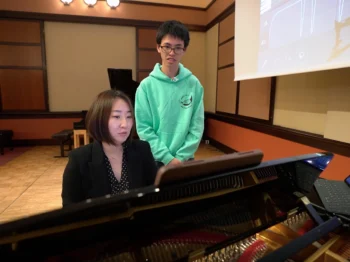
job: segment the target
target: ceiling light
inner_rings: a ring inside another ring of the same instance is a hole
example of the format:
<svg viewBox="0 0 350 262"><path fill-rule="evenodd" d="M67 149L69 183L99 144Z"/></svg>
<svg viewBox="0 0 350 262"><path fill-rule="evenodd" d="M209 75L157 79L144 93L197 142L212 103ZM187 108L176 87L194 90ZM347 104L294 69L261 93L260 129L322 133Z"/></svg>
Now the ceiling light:
<svg viewBox="0 0 350 262"><path fill-rule="evenodd" d="M69 5L73 0L61 0L61 3L62 1L65 5Z"/></svg>
<svg viewBox="0 0 350 262"><path fill-rule="evenodd" d="M97 0L84 0L84 1L89 7L93 7L97 2Z"/></svg>
<svg viewBox="0 0 350 262"><path fill-rule="evenodd" d="M120 2L120 0L106 0L107 4L112 8L117 8L115 7L119 6Z"/></svg>

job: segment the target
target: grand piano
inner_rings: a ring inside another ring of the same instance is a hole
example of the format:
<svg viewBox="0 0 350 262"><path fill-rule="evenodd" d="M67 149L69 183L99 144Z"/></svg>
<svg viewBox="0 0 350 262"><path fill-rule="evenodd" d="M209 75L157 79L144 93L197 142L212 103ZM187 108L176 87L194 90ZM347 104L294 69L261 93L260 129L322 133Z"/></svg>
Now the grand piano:
<svg viewBox="0 0 350 262"><path fill-rule="evenodd" d="M350 236L348 219L325 212L322 207L311 202L314 193L313 184L332 159L334 154L322 152L269 161L241 162L236 167L223 169L218 164L215 169L187 176L183 176L186 166L180 166L172 170L173 178L161 177L154 186L142 188L119 195L87 200L61 209L20 219L0 225L0 257L2 261L48 261L52 262L67 261L146 261L150 262L167 261L330 261L347 261L350 256ZM200 165L198 161L191 165Z"/></svg>
<svg viewBox="0 0 350 262"><path fill-rule="evenodd" d="M110 85L110 88L114 90L119 90L125 93L130 99L133 106L135 106L135 99L136 91L140 83L132 79L132 70L130 69L125 69L107 68L108 77ZM84 110L80 113L82 113L82 120L73 123L73 129L76 130L86 129L85 121L87 112L87 110Z"/></svg>

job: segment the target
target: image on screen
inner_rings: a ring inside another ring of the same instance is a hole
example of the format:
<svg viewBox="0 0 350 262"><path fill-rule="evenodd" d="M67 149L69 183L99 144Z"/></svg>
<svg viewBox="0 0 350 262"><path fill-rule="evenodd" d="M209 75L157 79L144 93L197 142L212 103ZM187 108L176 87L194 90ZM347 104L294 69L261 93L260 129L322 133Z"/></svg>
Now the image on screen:
<svg viewBox="0 0 350 262"><path fill-rule="evenodd" d="M260 0L260 38L259 47L258 70L261 73L277 72L289 70L296 71L300 68L312 70L326 64L341 64L349 61L350 53L350 0Z"/></svg>

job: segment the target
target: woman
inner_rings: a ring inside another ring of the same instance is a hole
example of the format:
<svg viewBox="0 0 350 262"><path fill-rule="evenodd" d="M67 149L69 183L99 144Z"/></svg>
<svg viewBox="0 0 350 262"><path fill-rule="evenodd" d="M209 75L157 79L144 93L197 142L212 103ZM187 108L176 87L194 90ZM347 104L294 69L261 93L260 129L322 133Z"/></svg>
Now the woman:
<svg viewBox="0 0 350 262"><path fill-rule="evenodd" d="M91 106L86 116L86 127L89 134L95 142L73 150L69 155L69 160L63 175L62 200L64 206L91 198L101 197L109 194L113 195L121 193L127 190L138 188L153 184L156 175L157 169L149 144L146 142L138 140L132 140L132 135L134 131L134 117L132 105L129 98L122 92L114 90L108 90L99 94Z"/></svg>

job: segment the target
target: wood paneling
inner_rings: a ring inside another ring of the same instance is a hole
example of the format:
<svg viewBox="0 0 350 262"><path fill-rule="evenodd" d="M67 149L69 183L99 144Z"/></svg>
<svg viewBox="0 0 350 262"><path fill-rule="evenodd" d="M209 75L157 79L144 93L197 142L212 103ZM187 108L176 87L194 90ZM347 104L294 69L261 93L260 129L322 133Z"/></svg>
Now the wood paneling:
<svg viewBox="0 0 350 262"><path fill-rule="evenodd" d="M218 47L218 79L217 88L216 111L231 114L238 118L247 118L253 121L272 124L273 122L274 101L275 91L275 81L271 78L264 79L234 82L234 63L235 37L235 9L233 5L227 11L227 12L219 24Z"/></svg>
<svg viewBox="0 0 350 262"><path fill-rule="evenodd" d="M216 108L216 112L222 112L230 114L236 114L238 101L237 92L239 87L236 82L232 81L234 80L234 30L232 25L234 20L234 8L229 8L228 11L219 23L218 44L218 58L217 85Z"/></svg>
<svg viewBox="0 0 350 262"><path fill-rule="evenodd" d="M137 55L137 81L142 81L153 69L156 63L161 63L161 59L160 55L156 49L156 35L157 29L153 29L137 28L136 33L137 45L136 49Z"/></svg>
<svg viewBox="0 0 350 262"><path fill-rule="evenodd" d="M219 43L221 43L233 37L234 37L235 28L235 13L233 13L231 14L221 22L220 21L219 34Z"/></svg>
<svg viewBox="0 0 350 262"><path fill-rule="evenodd" d="M0 20L0 42L26 43L35 43L40 44L41 40L40 31L40 22L33 22L13 20Z"/></svg>
<svg viewBox="0 0 350 262"><path fill-rule="evenodd" d="M140 50L139 53L139 58L138 65L139 69L143 70L148 69L146 70L151 70L153 69L155 64L158 62L160 63L161 61L160 55L155 51L148 51Z"/></svg>
<svg viewBox="0 0 350 262"><path fill-rule="evenodd" d="M5 45L0 45L0 66L11 66L34 67L42 67L42 55L41 46L27 46Z"/></svg>
<svg viewBox="0 0 350 262"><path fill-rule="evenodd" d="M154 48L156 51L156 36L157 30L155 29L144 29L140 28L139 30L138 28L138 44L137 42L138 48Z"/></svg>
<svg viewBox="0 0 350 262"><path fill-rule="evenodd" d="M219 53L218 66L219 68L234 63L234 40L232 40L220 46L219 47Z"/></svg>
<svg viewBox="0 0 350 262"><path fill-rule="evenodd" d="M9 110L44 110L45 108L44 86L43 79L43 70L34 70L0 69L1 96L2 98L2 108L4 111Z"/></svg>
<svg viewBox="0 0 350 262"><path fill-rule="evenodd" d="M45 46L43 32L43 22L39 21L4 19L0 19L0 80L1 94L0 111L14 111L18 112L36 110L41 111L48 110L47 89L46 61L45 56Z"/></svg>
<svg viewBox="0 0 350 262"><path fill-rule="evenodd" d="M270 102L271 82L271 78L263 78L259 79L249 80L244 81L240 81L239 104L239 108L238 113L239 115L251 117L265 120L269 120Z"/></svg>
<svg viewBox="0 0 350 262"><path fill-rule="evenodd" d="M234 74L234 67L229 67L227 68L218 70L218 74L217 97L217 105L216 110L220 112L230 113L231 114L235 114L236 112L236 100L237 86L237 82L233 82Z"/></svg>
<svg viewBox="0 0 350 262"><path fill-rule="evenodd" d="M226 16L226 11L229 11L228 15L229 14L234 10L235 0L216 0L207 11L207 18L208 26L209 28L222 20L222 18L225 18Z"/></svg>
<svg viewBox="0 0 350 262"><path fill-rule="evenodd" d="M142 71L143 72L138 72L138 81L140 81L140 82L149 75L151 71L144 72Z"/></svg>

